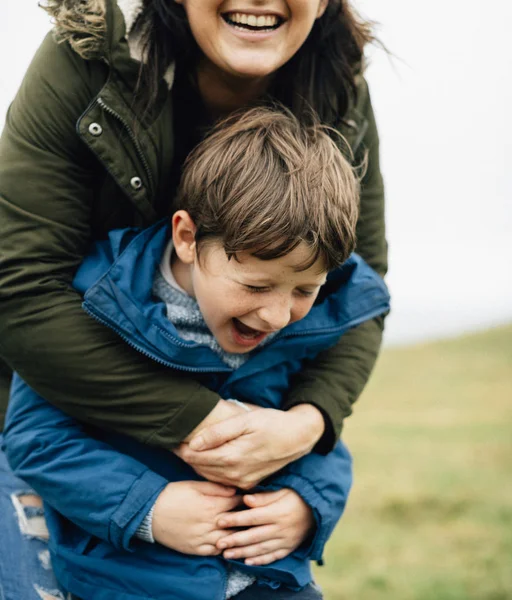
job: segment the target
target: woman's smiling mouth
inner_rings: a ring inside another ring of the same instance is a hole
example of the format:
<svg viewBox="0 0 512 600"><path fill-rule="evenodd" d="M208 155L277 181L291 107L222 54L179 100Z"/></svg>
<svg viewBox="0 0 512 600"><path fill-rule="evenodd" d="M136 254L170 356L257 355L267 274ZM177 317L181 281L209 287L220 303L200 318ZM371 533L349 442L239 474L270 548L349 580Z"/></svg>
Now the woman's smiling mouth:
<svg viewBox="0 0 512 600"><path fill-rule="evenodd" d="M241 31L247 32L264 33L273 31L279 28L284 23L284 19L274 14L260 15L238 12L222 13L222 17L226 23L232 27Z"/></svg>

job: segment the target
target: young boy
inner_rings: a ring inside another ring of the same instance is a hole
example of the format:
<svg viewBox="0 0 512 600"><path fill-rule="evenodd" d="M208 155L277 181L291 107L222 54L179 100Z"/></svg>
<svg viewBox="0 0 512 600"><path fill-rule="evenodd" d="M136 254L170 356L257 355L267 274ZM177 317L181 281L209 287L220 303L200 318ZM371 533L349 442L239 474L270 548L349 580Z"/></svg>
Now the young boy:
<svg viewBox="0 0 512 600"><path fill-rule="evenodd" d="M299 371L303 362L334 343L347 329L388 310L388 295L382 280L357 256L348 257L354 248L359 186L351 168L326 132L318 127L303 128L292 115L258 107L220 124L190 156L185 166L170 229L165 222L143 231L127 230L113 232L107 242L98 244L77 273L74 286L84 294L84 310L122 336L130 345L164 365L195 377L226 399L192 432L241 410L278 410L294 373ZM46 500L52 562L58 579L66 590L85 600L152 599L209 600L237 596L241 599L273 597L273 588L298 600L319 597L310 587L309 559L321 559L323 548L343 510L351 483L350 457L341 442L327 457L309 454L265 480L244 501L249 507L236 522L258 536L259 547L250 555L230 550L235 558L252 557L244 563L227 561L219 554L223 546L246 546L242 533L220 526L242 502L232 489L206 482L177 456L117 435L81 426L36 395L25 383L15 376L5 432L6 454L17 475L28 482ZM277 502L266 509L264 522L254 519L264 505L256 499L276 490L288 496L291 515L277 511Z"/></svg>

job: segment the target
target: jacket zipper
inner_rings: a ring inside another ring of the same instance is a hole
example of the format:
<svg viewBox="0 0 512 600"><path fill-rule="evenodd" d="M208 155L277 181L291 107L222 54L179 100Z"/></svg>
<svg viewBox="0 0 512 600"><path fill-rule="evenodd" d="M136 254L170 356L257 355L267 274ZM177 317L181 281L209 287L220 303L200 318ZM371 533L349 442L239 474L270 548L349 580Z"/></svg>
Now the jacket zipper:
<svg viewBox="0 0 512 600"><path fill-rule="evenodd" d="M113 109L105 103L103 99L100 96L97 100L100 107L106 112L118 120L126 130L136 150L138 156L143 166L150 185L151 191L154 189L154 183L150 167L148 162L133 130L125 119Z"/></svg>
<svg viewBox="0 0 512 600"><path fill-rule="evenodd" d="M111 329L124 341L130 346L145 356L164 366L171 368L188 372L205 373L230 372L230 368L224 368L216 367L206 368L188 367L170 362L160 358L149 352L132 340L123 332L121 328L108 319L102 317L84 301L82 305L85 311L89 315L101 324ZM176 344L184 346L183 344L179 344L179 340L176 340Z"/></svg>

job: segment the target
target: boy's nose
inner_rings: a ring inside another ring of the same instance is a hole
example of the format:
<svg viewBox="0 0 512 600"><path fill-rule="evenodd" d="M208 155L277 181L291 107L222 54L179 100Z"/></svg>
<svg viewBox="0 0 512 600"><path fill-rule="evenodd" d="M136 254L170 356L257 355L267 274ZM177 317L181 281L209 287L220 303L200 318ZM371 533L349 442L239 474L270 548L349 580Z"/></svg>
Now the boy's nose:
<svg viewBox="0 0 512 600"><path fill-rule="evenodd" d="M258 313L259 318L265 323L268 329L277 330L281 329L290 323L291 315L291 303L287 300L276 300L270 302L259 310Z"/></svg>

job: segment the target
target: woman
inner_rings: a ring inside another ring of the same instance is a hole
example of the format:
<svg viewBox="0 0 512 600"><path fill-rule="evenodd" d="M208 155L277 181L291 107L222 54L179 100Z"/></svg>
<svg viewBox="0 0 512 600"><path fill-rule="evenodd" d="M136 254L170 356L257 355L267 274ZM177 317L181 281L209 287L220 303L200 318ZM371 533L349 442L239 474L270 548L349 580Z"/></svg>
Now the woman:
<svg viewBox="0 0 512 600"><path fill-rule="evenodd" d="M1 143L0 182L0 348L3 359L40 394L76 419L169 449L180 442L221 403L214 393L143 358L84 315L70 281L91 240L104 237L110 229L131 225L148 225L166 212L182 159L216 118L257 100L277 98L301 117L311 104L323 122L339 129L349 141L357 162L367 151L369 166L363 182L358 252L382 275L386 269L382 182L379 169L377 133L367 89L359 74L364 43L369 39L368 27L357 23L347 3L342 0L221 2L217 0L83 1L52 0L48 5L61 45L48 36L36 56L8 116ZM246 487L310 451L329 452L339 434L342 422L369 377L380 343L383 321L378 319L354 329L333 349L321 355L298 378L288 400L288 411L270 421L263 410L228 420L225 426L206 432L201 452L189 452L185 458L199 473L214 481ZM206 449L232 439L229 449L237 478L229 478L224 471L226 451ZM2 370L6 398L10 370ZM282 430L295 432L283 439Z"/></svg>
<svg viewBox="0 0 512 600"><path fill-rule="evenodd" d="M230 4L216 0L154 1L90 0L79 2L53 0L49 5L62 45L49 36L38 52L8 116L1 143L0 184L0 345L2 357L38 392L64 411L82 420L169 448L180 442L217 404L216 395L192 382L169 373L137 355L82 314L79 299L69 283L91 239L102 238L113 227L150 224L167 209L173 172L213 118L267 95L280 99L300 116L308 103L318 111L322 121L339 128L349 140L357 161L366 150L370 163L364 180L357 250L380 275L386 272L382 182L379 169L377 133L366 86L359 76L363 45L369 39L368 27L358 24L345 0L272 2L250 0L244 10L271 15L273 32L252 34L241 25L231 25L240 13L229 13ZM288 401L289 407L300 405L304 413L282 413L288 427L297 429L296 448L274 440L283 423L257 423L250 443L262 448L261 463L270 456L287 461L291 452L301 455L317 444L316 450L325 452L332 448L351 406L367 380L379 348L383 323L378 320L354 330L346 340L316 361L298 379ZM325 419L324 433L308 431L312 414L319 409ZM10 377L7 366L2 369L4 406ZM148 57L142 72L135 58L142 52Z"/></svg>

